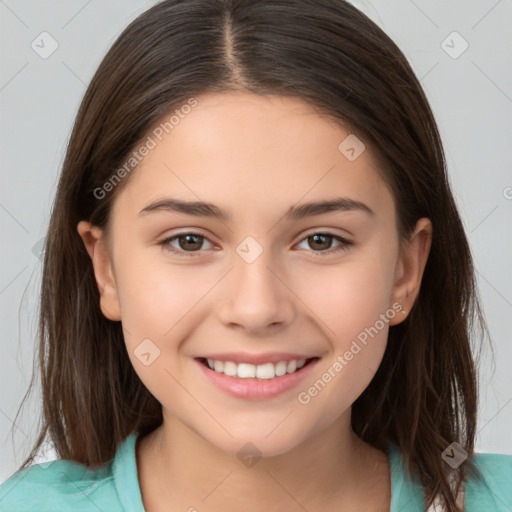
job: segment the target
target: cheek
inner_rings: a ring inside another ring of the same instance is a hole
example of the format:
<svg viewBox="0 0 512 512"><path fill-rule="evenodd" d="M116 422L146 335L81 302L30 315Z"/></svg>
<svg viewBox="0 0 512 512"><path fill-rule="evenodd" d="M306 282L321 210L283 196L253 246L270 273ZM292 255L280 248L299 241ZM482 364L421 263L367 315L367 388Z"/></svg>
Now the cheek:
<svg viewBox="0 0 512 512"><path fill-rule="evenodd" d="M140 251L133 251L129 258L121 259L118 274L118 290L123 321L124 337L127 351L134 369L145 386L161 403L177 409L190 407L190 398L179 384L182 380L182 360L178 356L180 345L186 341L201 321L197 318L202 309L202 301L216 281L208 281L205 274L192 265L180 265L168 263L159 253L160 249ZM167 403L172 396L172 403Z"/></svg>
<svg viewBox="0 0 512 512"><path fill-rule="evenodd" d="M212 284L200 267L188 264L178 264L165 259L165 255L162 248L154 247L132 252L129 258L120 260L119 283L118 290L123 320L127 328L144 336L152 335L159 339L166 338L179 322L192 310L199 299L207 294Z"/></svg>
<svg viewBox="0 0 512 512"><path fill-rule="evenodd" d="M362 252L337 266L327 266L315 273L314 285L308 295L304 289L303 295L307 296L307 304L317 315L325 337L329 341L330 351L323 365L308 385L311 389L311 396L307 389L303 389L311 400L326 407L335 403L334 415L349 407L368 385L379 367L386 347L390 321L397 314L390 301L392 295L395 260L393 248L378 247L373 251Z"/></svg>
<svg viewBox="0 0 512 512"><path fill-rule="evenodd" d="M311 270L303 272L297 279L297 294L315 314L325 333L327 339L331 340L336 349L343 350L348 342L366 328L371 326L391 307L390 300L392 295L395 258L392 248L387 248L376 245L374 250L358 251L337 264L329 265L318 265Z"/></svg>

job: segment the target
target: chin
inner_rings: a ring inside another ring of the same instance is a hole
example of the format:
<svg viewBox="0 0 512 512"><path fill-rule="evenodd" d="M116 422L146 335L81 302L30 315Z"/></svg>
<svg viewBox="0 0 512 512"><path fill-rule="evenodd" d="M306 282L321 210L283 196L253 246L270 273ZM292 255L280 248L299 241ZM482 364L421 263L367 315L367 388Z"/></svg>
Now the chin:
<svg viewBox="0 0 512 512"><path fill-rule="evenodd" d="M287 453L298 447L307 438L304 436L293 436L289 430L283 429L284 432L278 433L279 426L277 430L269 435L267 431L262 432L259 430L252 433L248 430L245 435L234 435L234 439L224 435L221 439L203 438L209 443L213 445L218 449L243 461L246 457L258 459L279 456Z"/></svg>

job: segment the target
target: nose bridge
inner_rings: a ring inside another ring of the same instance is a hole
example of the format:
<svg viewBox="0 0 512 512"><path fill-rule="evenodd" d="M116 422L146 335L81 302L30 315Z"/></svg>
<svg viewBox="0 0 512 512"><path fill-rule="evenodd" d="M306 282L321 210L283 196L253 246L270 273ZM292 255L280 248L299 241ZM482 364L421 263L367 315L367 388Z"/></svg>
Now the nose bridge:
<svg viewBox="0 0 512 512"><path fill-rule="evenodd" d="M237 247L232 271L228 281L229 289L221 309L221 320L227 324L239 324L249 329L261 329L276 323L287 323L291 318L292 306L288 289L283 282L284 278L279 275L279 263L275 261L273 252L271 248L264 248L262 244L252 236L247 236ZM269 240L268 236L265 240Z"/></svg>

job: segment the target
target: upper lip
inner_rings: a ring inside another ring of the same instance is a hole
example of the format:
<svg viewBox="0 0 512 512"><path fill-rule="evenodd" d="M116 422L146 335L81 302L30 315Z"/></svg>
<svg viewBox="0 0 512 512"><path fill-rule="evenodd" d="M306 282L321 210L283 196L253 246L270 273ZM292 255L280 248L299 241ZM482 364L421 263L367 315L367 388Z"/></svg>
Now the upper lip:
<svg viewBox="0 0 512 512"><path fill-rule="evenodd" d="M277 363L281 361L285 361L288 362L292 360L310 359L318 356L313 356L304 354L290 353L277 353L272 353L255 354L241 353L231 353L211 354L202 356L203 358L221 361L225 362L230 361L237 364L244 363L258 365L268 363Z"/></svg>

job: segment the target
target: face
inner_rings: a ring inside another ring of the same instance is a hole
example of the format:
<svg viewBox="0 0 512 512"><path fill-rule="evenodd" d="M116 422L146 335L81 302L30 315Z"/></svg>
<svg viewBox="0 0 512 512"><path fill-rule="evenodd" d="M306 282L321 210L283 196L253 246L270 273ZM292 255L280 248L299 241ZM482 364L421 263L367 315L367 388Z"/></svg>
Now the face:
<svg viewBox="0 0 512 512"><path fill-rule="evenodd" d="M167 133L149 132L154 144L114 201L108 245L96 244L102 232L84 221L77 227L92 257L104 313L109 319L122 321L128 355L142 382L163 406L164 420L182 423L214 446L232 454L250 440L266 456L284 453L350 416L351 405L370 383L382 360L390 326L402 321L417 294L429 247L429 220L421 218L409 244L400 245L393 195L380 177L369 147L363 148L349 131L321 116L301 99L257 96L244 92L198 96L196 105ZM177 208L171 201L209 203L213 207ZM338 208L305 208L306 204L338 201Z"/></svg>

